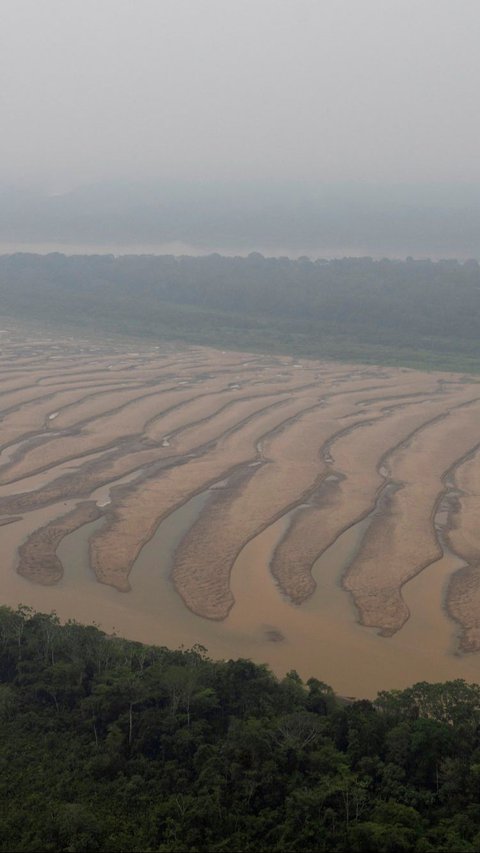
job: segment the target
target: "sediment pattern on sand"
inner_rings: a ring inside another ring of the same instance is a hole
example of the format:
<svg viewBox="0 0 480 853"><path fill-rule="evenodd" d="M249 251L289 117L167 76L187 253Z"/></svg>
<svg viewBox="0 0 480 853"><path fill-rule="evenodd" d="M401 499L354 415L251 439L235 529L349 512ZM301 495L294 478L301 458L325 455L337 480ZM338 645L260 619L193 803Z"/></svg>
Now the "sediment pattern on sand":
<svg viewBox="0 0 480 853"><path fill-rule="evenodd" d="M171 568L171 579L184 604L197 615L214 620L225 620L234 605L230 576L245 545L282 518L282 535L272 550L270 567L280 594L299 606L315 592L315 563L348 530L362 520L366 529L348 565L339 566L339 582L354 602L359 622L387 636L399 631L410 615L401 588L450 548L465 564L449 580L445 606L460 630L460 649L468 651L480 649L480 539L477 528L480 506L480 382L474 378L451 374L305 360L194 347L124 343L27 336L14 328L0 334L0 531L20 529L16 570L31 582L46 585L69 582L56 550L64 538L100 518L89 540L90 564L99 582L126 593L143 579L135 571L136 560L161 523L198 494L205 498L192 525L179 538Z"/></svg>
<svg viewBox="0 0 480 853"><path fill-rule="evenodd" d="M446 594L446 604L448 612L459 625L460 632L459 646L462 651L467 652L480 650L480 465L480 451L478 447L467 459L450 472L448 487L445 502L446 523L445 538L452 551L464 561L465 565L454 573L449 582Z"/></svg>
<svg viewBox="0 0 480 853"><path fill-rule="evenodd" d="M465 392L452 390L447 396L434 377L426 377L423 393L400 395L375 419L367 419L351 429L341 430L324 447L323 454L328 460L328 475L317 490L311 494L306 504L294 514L287 532L272 555L271 569L281 587L295 603L300 603L313 593L316 585L312 572L315 562L337 539L346 530L366 517L374 510L382 489L388 484L390 472L387 466L387 459L398 445L405 444L414 433L434 421L445 412L446 405L464 399Z"/></svg>
<svg viewBox="0 0 480 853"><path fill-rule="evenodd" d="M19 555L18 572L30 580L46 585L53 584L59 581L63 575L63 567L56 553L58 547L63 538L85 524L94 521L102 515L95 502L89 501L80 504L70 512L52 521L43 527L33 532L19 548Z"/></svg>
<svg viewBox="0 0 480 853"><path fill-rule="evenodd" d="M454 463L466 455L479 440L480 402L475 401L468 405L461 405L426 425L411 437L405 445L400 445L386 460L392 489L383 496L359 550L343 579L344 588L352 593L363 624L377 628L387 637L400 629L408 617L408 609L402 598L401 589L406 582L442 556L442 549L434 525L435 511L444 493L443 476Z"/></svg>

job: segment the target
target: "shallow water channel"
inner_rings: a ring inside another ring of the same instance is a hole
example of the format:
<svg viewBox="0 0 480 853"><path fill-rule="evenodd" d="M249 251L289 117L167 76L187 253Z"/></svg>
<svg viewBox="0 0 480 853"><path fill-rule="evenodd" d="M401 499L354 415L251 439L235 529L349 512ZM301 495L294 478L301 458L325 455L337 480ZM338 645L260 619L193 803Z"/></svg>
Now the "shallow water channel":
<svg viewBox="0 0 480 853"><path fill-rule="evenodd" d="M65 569L65 577L54 587L40 587L15 574L12 554L8 577L4 570L5 593L2 600L13 605L20 601L45 611L55 610L61 617L99 624L103 629L143 641L177 647L202 643L214 658L249 657L258 662L267 662L279 675L294 667L305 679L313 675L325 681L346 696L374 696L378 690L405 686L417 680L443 680L462 677L472 681L480 679L480 655L455 655L455 626L443 609L444 586L451 573L460 566L460 561L449 553L404 586L403 594L412 616L401 631L390 638L379 637L374 630L360 626L349 594L341 588L341 577L355 553L370 522L367 518L344 532L313 566L317 589L304 605L293 605L281 593L268 567L273 550L289 525L293 513L289 513L252 540L241 552L232 570L231 587L236 602L226 620L217 622L204 619L188 611L169 579L174 549L201 511L209 495L208 489L168 517L141 551L130 575L131 593L121 593L97 582L88 562L88 539L104 522L103 518L86 526L65 538L57 551ZM58 507L29 514L31 530L58 512ZM11 530L24 522L8 525Z"/></svg>

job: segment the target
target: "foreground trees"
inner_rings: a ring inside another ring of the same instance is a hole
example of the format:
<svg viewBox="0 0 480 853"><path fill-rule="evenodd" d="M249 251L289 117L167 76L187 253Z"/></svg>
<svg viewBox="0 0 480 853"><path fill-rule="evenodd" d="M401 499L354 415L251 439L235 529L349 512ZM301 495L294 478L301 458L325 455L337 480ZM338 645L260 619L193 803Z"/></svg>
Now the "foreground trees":
<svg viewBox="0 0 480 853"><path fill-rule="evenodd" d="M202 646L176 652L129 642L71 622L62 626L56 616L0 607L0 788L4 808L0 814L0 850L29 851L231 851L235 850L308 851L472 851L480 849L480 686L457 681L444 684L418 684L407 690L381 693L376 701L339 701L325 684L313 678L305 685L294 671L278 681L267 668L246 660L211 662Z"/></svg>

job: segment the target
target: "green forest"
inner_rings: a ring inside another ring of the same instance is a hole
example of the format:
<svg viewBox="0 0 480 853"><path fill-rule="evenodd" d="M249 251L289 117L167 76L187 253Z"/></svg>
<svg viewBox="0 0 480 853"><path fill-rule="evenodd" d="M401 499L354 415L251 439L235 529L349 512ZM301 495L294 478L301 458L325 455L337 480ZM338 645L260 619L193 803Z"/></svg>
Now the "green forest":
<svg viewBox="0 0 480 853"><path fill-rule="evenodd" d="M294 671L279 679L266 667L245 659L212 661L203 647L173 650L128 641L70 621L62 625L55 614L40 614L24 606L16 610L0 607L1 816L0 845L2 851L286 851L480 851L480 687L459 680L441 684L419 683L408 689L380 693L375 701L343 699L315 677L304 683Z"/></svg>
<svg viewBox="0 0 480 853"><path fill-rule="evenodd" d="M116 257L112 255L68 256L56 253L48 255L18 254L0 256L0 313L6 317L74 327L82 330L155 340L177 340L226 348L290 354L295 357L329 358L425 368L479 372L480 366L480 267L477 261L377 260L368 257L331 260L267 258L259 254L232 258L215 254L204 257L137 255Z"/></svg>

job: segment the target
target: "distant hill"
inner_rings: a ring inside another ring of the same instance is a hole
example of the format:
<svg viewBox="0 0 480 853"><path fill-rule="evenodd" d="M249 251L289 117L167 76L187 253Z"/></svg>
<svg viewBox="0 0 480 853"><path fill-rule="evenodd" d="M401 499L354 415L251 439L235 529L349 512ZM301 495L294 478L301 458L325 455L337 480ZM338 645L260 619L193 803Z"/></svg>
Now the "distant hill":
<svg viewBox="0 0 480 853"><path fill-rule="evenodd" d="M27 251L112 251L117 254L132 251L172 252L195 254L216 251L226 254L245 254L254 249L272 255L340 257L344 255L371 255L377 258L406 256L480 258L480 195L478 186L457 184L391 185L356 183L341 183L249 181L183 181L173 178L140 182L114 181L97 183L51 192L31 187L24 188L0 186L0 251L11 251L11 247L25 246Z"/></svg>

